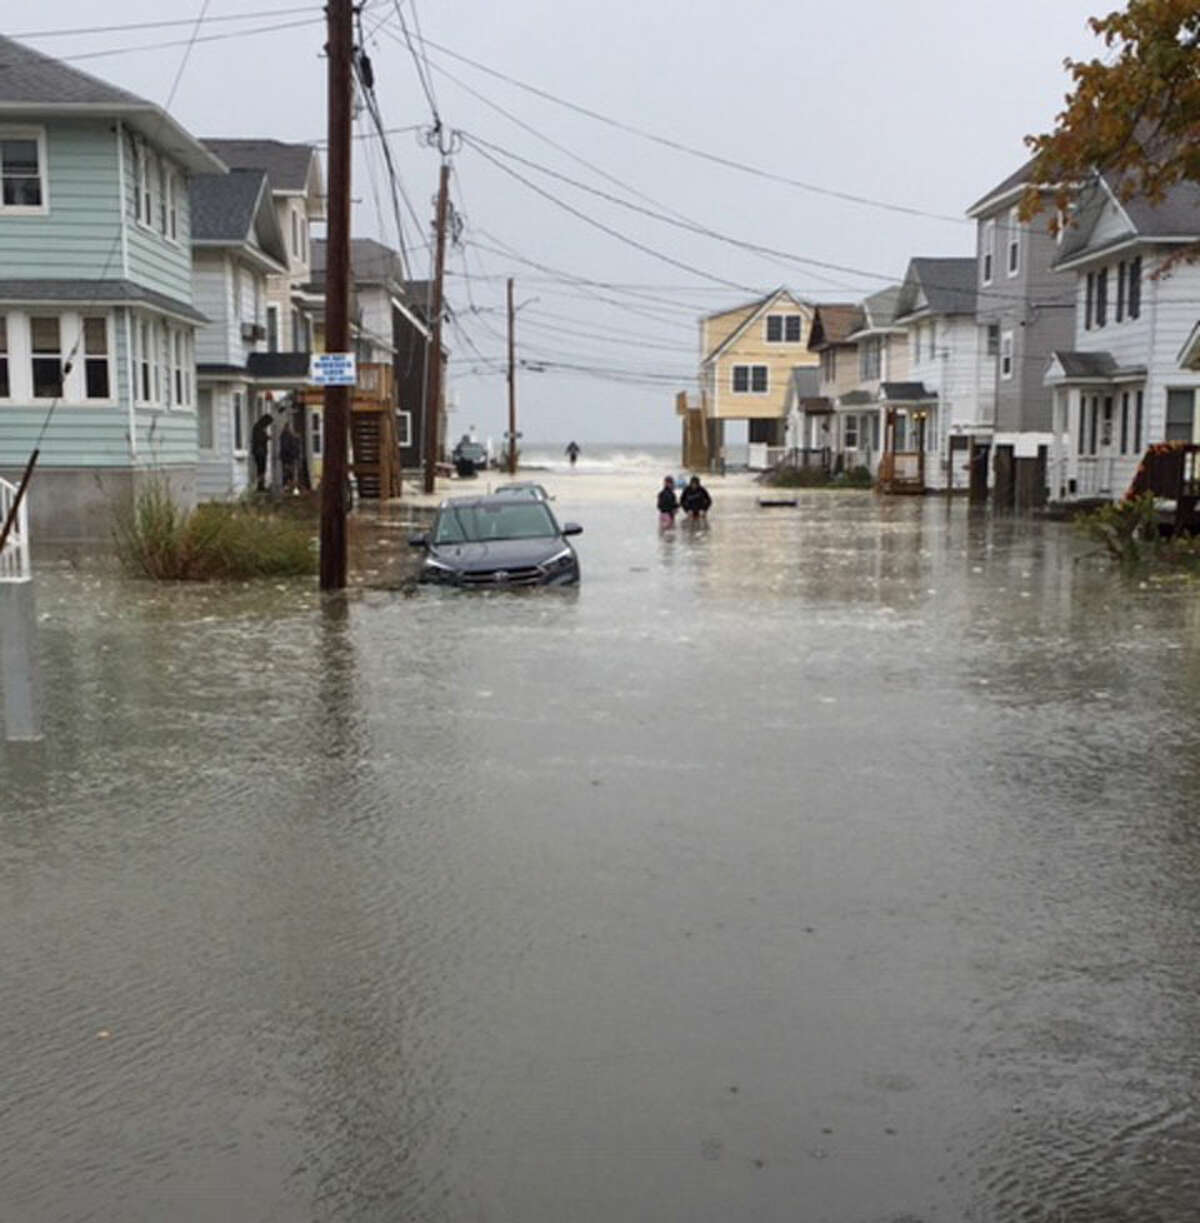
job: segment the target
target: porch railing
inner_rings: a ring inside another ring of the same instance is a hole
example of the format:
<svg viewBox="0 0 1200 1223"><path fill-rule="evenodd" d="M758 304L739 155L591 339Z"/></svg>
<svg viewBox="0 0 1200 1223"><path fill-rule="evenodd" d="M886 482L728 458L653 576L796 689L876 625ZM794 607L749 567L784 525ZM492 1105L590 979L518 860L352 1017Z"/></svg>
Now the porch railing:
<svg viewBox="0 0 1200 1223"><path fill-rule="evenodd" d="M1114 459L1107 456L1077 456L1075 470L1075 495L1082 498L1105 496L1113 495L1113 483Z"/></svg>
<svg viewBox="0 0 1200 1223"><path fill-rule="evenodd" d="M13 582L28 581L31 577L27 502L22 500L8 538L0 555L0 581ZM0 478L0 532L7 520L18 491L17 486Z"/></svg>
<svg viewBox="0 0 1200 1223"><path fill-rule="evenodd" d="M799 469L813 468L818 469L828 469L830 462L830 453L829 448L769 447L767 452L768 466L772 468Z"/></svg>

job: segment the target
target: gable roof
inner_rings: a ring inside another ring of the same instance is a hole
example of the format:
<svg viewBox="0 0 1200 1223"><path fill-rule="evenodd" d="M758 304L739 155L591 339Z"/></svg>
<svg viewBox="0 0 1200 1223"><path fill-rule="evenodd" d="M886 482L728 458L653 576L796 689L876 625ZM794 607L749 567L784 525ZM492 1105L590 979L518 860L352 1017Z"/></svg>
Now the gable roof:
<svg viewBox="0 0 1200 1223"><path fill-rule="evenodd" d="M199 173L221 173L225 168L221 161L157 105L0 34L0 115L10 118L30 118L55 115L119 117L190 170Z"/></svg>
<svg viewBox="0 0 1200 1223"><path fill-rule="evenodd" d="M862 307L853 303L818 303L815 307L809 336L808 349L815 350L830 345L846 343L848 337L863 326L864 318Z"/></svg>
<svg viewBox="0 0 1200 1223"><path fill-rule="evenodd" d="M966 211L967 216L975 219L1004 205L1012 203L1023 191L1029 181L1036 158L1030 158L973 204Z"/></svg>
<svg viewBox="0 0 1200 1223"><path fill-rule="evenodd" d="M860 326L846 338L852 342L873 333L893 330L897 311L896 309L901 289L901 285L892 285L864 298L860 308L861 313Z"/></svg>
<svg viewBox="0 0 1200 1223"><path fill-rule="evenodd" d="M403 293L405 289L405 270L398 252L374 239L366 238L352 238L351 243L350 259L352 277L357 285L380 284ZM323 281L325 276L327 245L325 239L314 239L312 243L312 273L315 281Z"/></svg>
<svg viewBox="0 0 1200 1223"><path fill-rule="evenodd" d="M288 257L275 212L269 202L269 180L262 170L237 170L225 175L193 175L189 185L192 242L199 245L255 245L283 271L288 268Z"/></svg>
<svg viewBox="0 0 1200 1223"><path fill-rule="evenodd" d="M264 170L269 177L273 191L288 194L303 194L307 192L313 159L317 156L315 147L307 144L287 143L271 139L204 138L202 143L231 168Z"/></svg>
<svg viewBox="0 0 1200 1223"><path fill-rule="evenodd" d="M976 309L977 281L977 263L973 257L916 257L911 260L896 306L896 321L918 314L947 315L974 315Z"/></svg>
<svg viewBox="0 0 1200 1223"><path fill-rule="evenodd" d="M756 308L720 343L702 358L702 364L706 364L718 357L731 346L772 306L782 298L787 298L794 306L811 309L806 302L797 298L786 288L781 287L759 301ZM705 316L705 321L721 315ZM720 312L724 314L735 312L730 310ZM733 309L745 309L745 306Z"/></svg>

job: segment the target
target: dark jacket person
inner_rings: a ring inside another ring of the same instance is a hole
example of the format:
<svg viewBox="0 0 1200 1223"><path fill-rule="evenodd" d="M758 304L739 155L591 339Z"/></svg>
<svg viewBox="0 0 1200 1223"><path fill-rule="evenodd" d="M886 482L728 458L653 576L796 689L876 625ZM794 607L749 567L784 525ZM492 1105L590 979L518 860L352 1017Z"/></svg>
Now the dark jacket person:
<svg viewBox="0 0 1200 1223"><path fill-rule="evenodd" d="M698 476L692 476L689 483L680 496L680 507L693 518L697 518L706 514L712 503L711 496L701 484Z"/></svg>
<svg viewBox="0 0 1200 1223"><path fill-rule="evenodd" d="M268 413L264 413L256 420L251 432L251 453L255 463L257 488L263 491L269 445L270 429L273 417Z"/></svg>

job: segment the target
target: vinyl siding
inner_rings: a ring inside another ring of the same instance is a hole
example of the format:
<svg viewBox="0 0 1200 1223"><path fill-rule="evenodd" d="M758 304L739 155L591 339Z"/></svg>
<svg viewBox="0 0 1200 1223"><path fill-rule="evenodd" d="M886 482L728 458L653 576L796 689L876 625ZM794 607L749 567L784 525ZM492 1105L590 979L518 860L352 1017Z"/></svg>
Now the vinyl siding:
<svg viewBox="0 0 1200 1223"><path fill-rule="evenodd" d="M223 252L201 251L193 255L193 288L196 308L208 318L209 322L198 329L196 341L197 363L202 364L240 364L240 349L233 322L233 304L229 260Z"/></svg>
<svg viewBox="0 0 1200 1223"><path fill-rule="evenodd" d="M776 306L772 306L752 321L745 331L716 361L717 401L713 416L720 419L770 419L784 417L791 369L819 365L819 354L807 348L812 319L812 309L794 306L790 301L782 301ZM766 394L733 392L732 386L734 365L766 365L768 369L768 390ZM765 337L766 314L798 315L803 319L800 338L797 342L768 342ZM741 311L741 322L756 311Z"/></svg>
<svg viewBox="0 0 1200 1223"><path fill-rule="evenodd" d="M245 386L225 384L211 384L214 419L214 451L200 452L197 464L196 488L198 500L227 500L239 497L248 485L247 458L233 455L232 393L236 388L246 394Z"/></svg>
<svg viewBox="0 0 1200 1223"><path fill-rule="evenodd" d="M45 215L0 217L0 268L5 278L106 279L122 276L117 144L109 123L93 121L55 121L42 125L32 122L18 126L45 127L49 210Z"/></svg>
<svg viewBox="0 0 1200 1223"><path fill-rule="evenodd" d="M185 303L192 303L192 261L190 245L190 202L187 177L183 170L167 159L168 168L176 173L177 238L173 240L164 237L157 228L144 226L136 220L137 160L134 140L126 130L124 153L125 189L123 199L128 264L126 274L134 282ZM146 146L156 156L160 151L148 142Z"/></svg>

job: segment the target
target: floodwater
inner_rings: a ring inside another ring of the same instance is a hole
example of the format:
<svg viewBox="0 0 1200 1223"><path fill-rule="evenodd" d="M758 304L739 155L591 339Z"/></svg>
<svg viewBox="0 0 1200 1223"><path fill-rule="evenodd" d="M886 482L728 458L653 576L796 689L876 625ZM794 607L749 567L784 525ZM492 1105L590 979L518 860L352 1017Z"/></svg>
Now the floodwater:
<svg viewBox="0 0 1200 1223"><path fill-rule="evenodd" d="M42 571L38 587L48 732L44 745L0 747L0 1066L0 1219L3 1223L352 1220L517 1223L820 1223L1172 1223L1200 1218L1200 992L1200 591L1125 580L1090 561L1068 526L972 516L962 503L806 492L798 509L760 510L751 494L720 485L710 529L656 534L652 484L559 480L558 515L584 522L578 592L470 595L373 589L325 605L303 585L163 590L68 565Z"/></svg>

